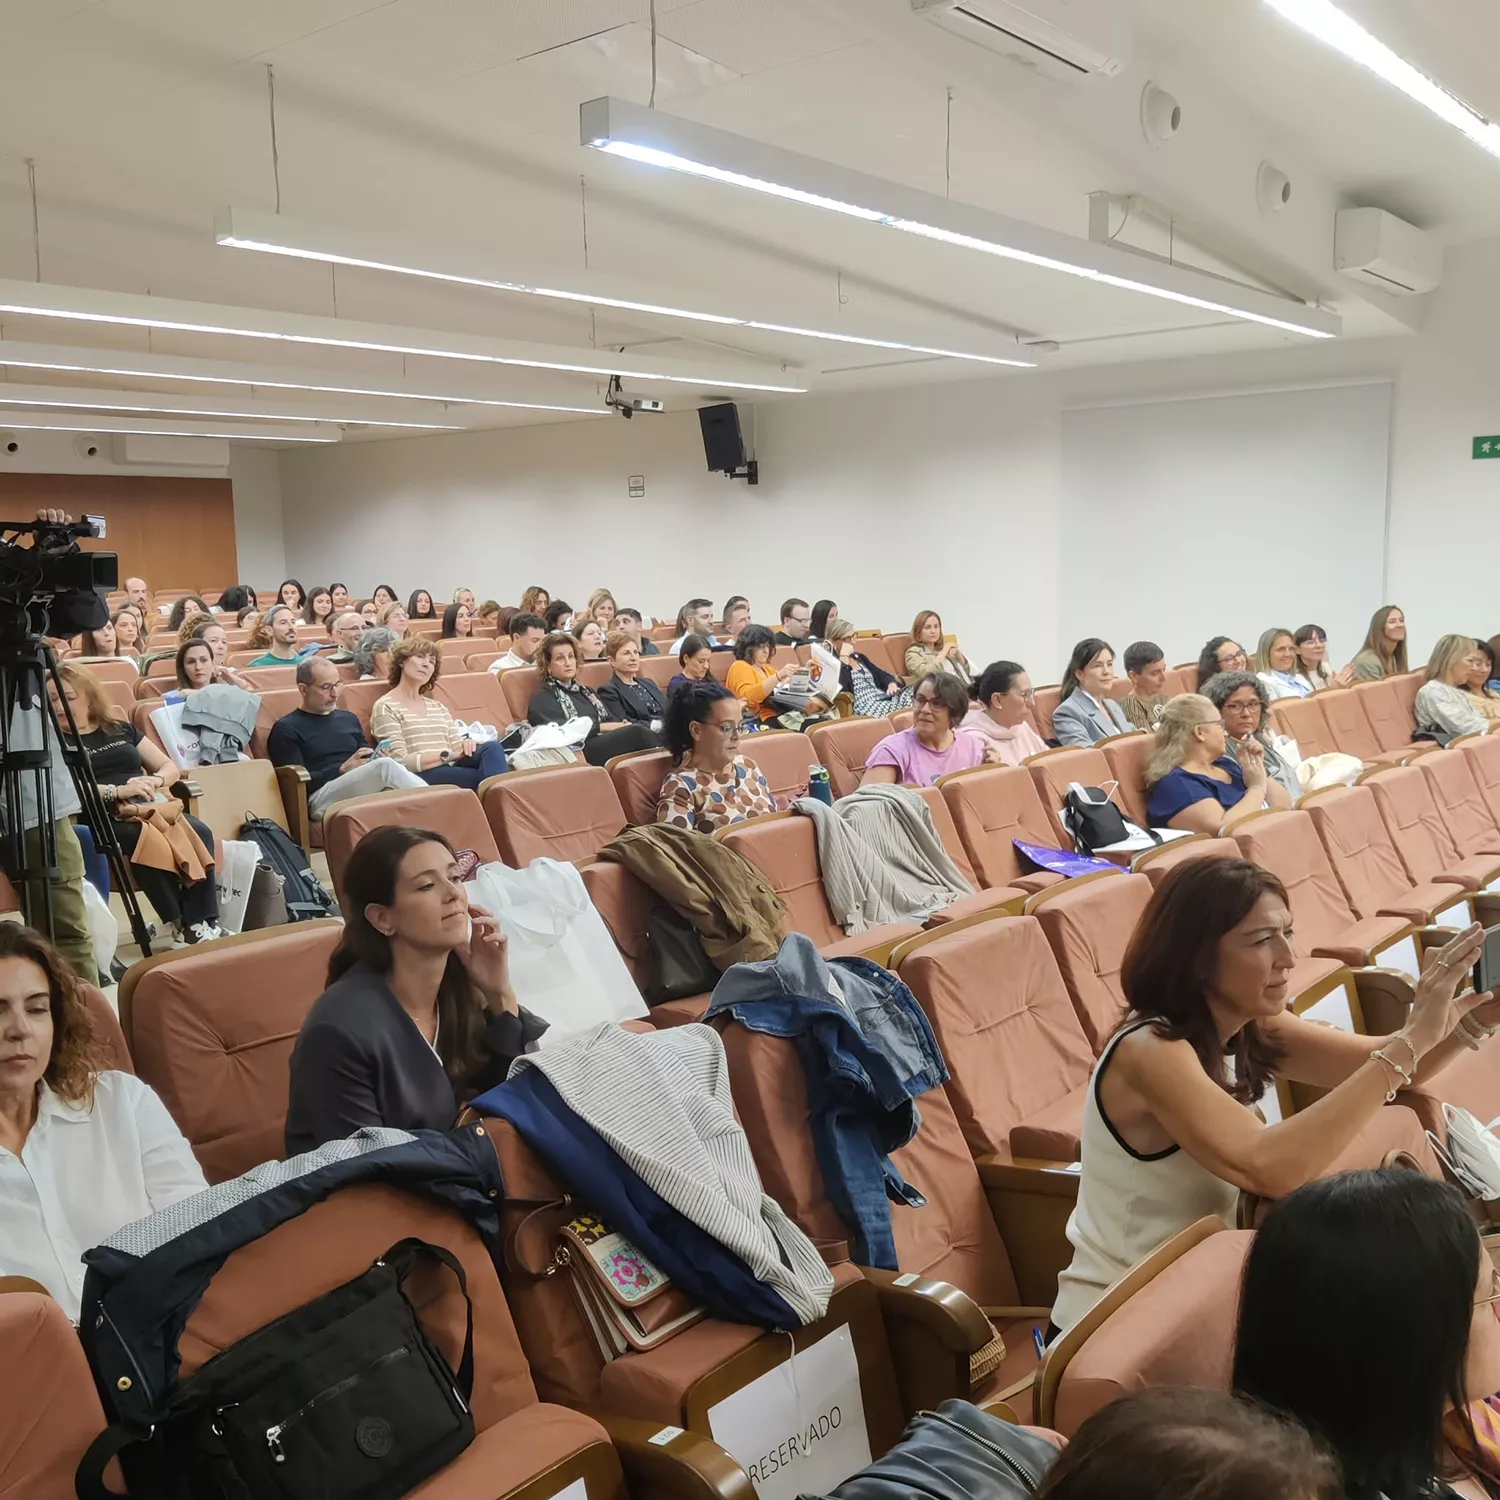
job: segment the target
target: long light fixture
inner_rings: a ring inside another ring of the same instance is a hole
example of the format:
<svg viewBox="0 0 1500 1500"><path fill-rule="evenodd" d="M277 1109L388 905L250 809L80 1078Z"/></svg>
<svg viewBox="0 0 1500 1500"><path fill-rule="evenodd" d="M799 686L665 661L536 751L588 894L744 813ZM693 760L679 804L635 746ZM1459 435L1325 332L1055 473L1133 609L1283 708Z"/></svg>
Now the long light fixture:
<svg viewBox="0 0 1500 1500"><path fill-rule="evenodd" d="M741 365L719 367L666 357L652 358L410 328L345 319L203 303L135 294L7 280L0 282L0 314L40 316L77 321L279 341L555 371L563 373L681 383L717 390L745 390L795 394L805 392L805 385L749 378Z"/></svg>
<svg viewBox="0 0 1500 1500"><path fill-rule="evenodd" d="M1456 129L1490 154L1500 158L1500 127L1404 59L1329 0L1266 0L1272 9L1294 25L1363 66Z"/></svg>
<svg viewBox="0 0 1500 1500"><path fill-rule="evenodd" d="M212 402L194 405L180 404L180 398L144 396L138 394L56 386L23 386L0 382L0 402L19 407L39 407L149 415L156 414L209 418L382 427L436 431L467 431L461 424L373 419L347 415L315 415L284 409L240 409L231 404Z"/></svg>
<svg viewBox="0 0 1500 1500"><path fill-rule="evenodd" d="M1115 246L1097 244L823 161L612 98L584 102L580 109L581 144L618 157L756 192L931 240L1315 338L1336 337L1343 329L1339 316L1197 270L1155 260Z"/></svg>
<svg viewBox="0 0 1500 1500"><path fill-rule="evenodd" d="M603 405L588 406L509 400L453 392L444 384L404 378L399 385L348 385L349 376L329 371L307 371L293 380L285 367L210 360L197 357L128 352L123 350L68 347L0 339L0 366L70 373L92 373L124 378L159 379L277 389L545 411L596 416L612 415Z"/></svg>
<svg viewBox="0 0 1500 1500"><path fill-rule="evenodd" d="M467 267L450 251L403 242L385 232L375 236L332 226L315 225L272 214L225 207L215 214L215 234L218 245L412 276L468 286L718 326L742 328L872 348L1023 368L1035 368L1039 360L1028 352L1000 355L955 340L943 343L858 332L836 328L819 328L716 310L669 305L644 298L624 279L590 272L570 274L571 287L555 286L557 274L514 268L516 274L499 278Z"/></svg>
<svg viewBox="0 0 1500 1500"><path fill-rule="evenodd" d="M225 439L306 443L335 443L341 441L338 434L324 435L311 432L304 428L271 427L227 430L211 423L188 422L153 425L139 420L105 416L86 422L75 417L25 411L0 410L0 429L186 437L208 437Z"/></svg>

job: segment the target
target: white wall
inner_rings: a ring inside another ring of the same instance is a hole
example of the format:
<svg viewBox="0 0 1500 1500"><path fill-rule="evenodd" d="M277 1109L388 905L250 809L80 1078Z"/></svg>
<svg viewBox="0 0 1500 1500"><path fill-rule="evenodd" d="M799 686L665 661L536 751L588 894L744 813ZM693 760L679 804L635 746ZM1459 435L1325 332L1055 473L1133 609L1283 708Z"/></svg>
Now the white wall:
<svg viewBox="0 0 1500 1500"><path fill-rule="evenodd" d="M1055 680L1074 638L1098 632L1122 647L1138 633L1159 638L1173 659L1188 659L1210 633L1256 634L1268 625L1316 619L1330 628L1334 656L1348 659L1377 604L1395 601L1408 611L1415 660L1449 629L1490 635L1487 548L1500 491L1500 465L1471 462L1471 437L1500 430L1500 240L1449 255L1447 284L1427 309L1427 332L1413 339L1290 344L1285 351L1093 369L741 408L763 473L758 489L706 473L693 414L376 442L281 454L284 554L305 577L448 592L461 583L508 602L535 581L579 605L601 583L650 613L669 614L687 595L744 593L767 622L784 595L829 596L856 622L904 630L918 607L939 606L976 660L1003 654L1025 662L1037 681ZM1163 540L1160 558L1138 578L1077 582L1064 479L1099 403L1153 399L1151 463L1197 503L1201 525ZM1215 407L1203 395L1280 392L1260 408L1259 450L1267 457L1263 491L1226 495L1225 469L1200 433ZM1324 437L1343 521L1328 534L1297 520L1276 487L1276 456L1295 452L1300 505L1321 503L1315 451ZM1329 580L1268 589L1267 536L1285 551L1289 577L1314 558ZM1394 381L1389 456L1369 451L1368 402L1384 402ZM272 573L282 536L259 532L247 508L244 524ZM1173 580L1196 567L1215 587L1184 598ZM646 499L627 499L629 475L645 475ZM1257 540L1250 550L1236 543L1243 527ZM1388 502L1390 544L1380 549Z"/></svg>

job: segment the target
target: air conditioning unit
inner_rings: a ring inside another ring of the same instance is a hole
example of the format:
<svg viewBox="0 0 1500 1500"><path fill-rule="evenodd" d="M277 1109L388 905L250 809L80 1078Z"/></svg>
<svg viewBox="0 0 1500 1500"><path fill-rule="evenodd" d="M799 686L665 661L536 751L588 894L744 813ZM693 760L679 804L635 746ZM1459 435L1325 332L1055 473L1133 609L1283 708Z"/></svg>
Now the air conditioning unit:
<svg viewBox="0 0 1500 1500"><path fill-rule="evenodd" d="M1443 248L1440 242L1404 220L1377 208L1353 208L1339 211L1336 216L1335 269L1359 281L1397 295L1415 295L1430 292L1441 284L1443 265Z"/></svg>
<svg viewBox="0 0 1500 1500"><path fill-rule="evenodd" d="M1027 64L1046 76L1066 81L1096 76L1114 77L1128 64L1133 39L1129 20L1121 16L1119 0L910 0L914 12L983 47Z"/></svg>

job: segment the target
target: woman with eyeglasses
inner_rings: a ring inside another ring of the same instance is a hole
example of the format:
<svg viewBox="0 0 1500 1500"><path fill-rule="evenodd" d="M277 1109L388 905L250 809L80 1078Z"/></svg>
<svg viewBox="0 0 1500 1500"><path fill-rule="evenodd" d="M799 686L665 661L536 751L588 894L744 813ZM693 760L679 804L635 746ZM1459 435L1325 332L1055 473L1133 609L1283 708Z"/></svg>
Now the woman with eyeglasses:
<svg viewBox="0 0 1500 1500"><path fill-rule="evenodd" d="M985 668L973 689L974 702L961 724L961 728L975 732L997 748L1002 764L1018 767L1025 759L1048 749L1030 717L1035 692L1028 674L1017 662L997 661Z"/></svg>
<svg viewBox="0 0 1500 1500"><path fill-rule="evenodd" d="M687 684L673 693L667 708L665 739L675 767L666 777L658 800L656 822L704 834L777 810L776 800L756 763L739 753L742 721L740 699L710 679Z"/></svg>
<svg viewBox="0 0 1500 1500"><path fill-rule="evenodd" d="M1293 631L1273 627L1261 635L1251 667L1265 687L1272 701L1284 698L1304 698L1313 694L1312 684L1299 669Z"/></svg>
<svg viewBox="0 0 1500 1500"><path fill-rule="evenodd" d="M1329 664L1326 631L1318 624L1305 624L1294 632L1294 642L1296 650L1296 668L1309 682L1314 692L1350 686L1356 677L1352 662L1336 673Z"/></svg>
<svg viewBox="0 0 1500 1500"><path fill-rule="evenodd" d="M1253 737L1238 743L1235 756L1229 753L1226 727L1219 710L1209 698L1198 694L1185 694L1168 701L1156 734L1156 743L1147 766L1149 826L1213 835L1266 806L1285 810L1292 805L1286 787L1269 779L1262 747Z"/></svg>
<svg viewBox="0 0 1500 1500"><path fill-rule="evenodd" d="M1280 784L1294 803L1304 792L1297 773L1299 761L1292 755L1296 744L1275 734L1269 719L1269 695L1261 680L1250 672L1231 671L1218 673L1201 686L1200 693L1219 709L1226 735L1226 753L1241 760L1241 749L1247 741L1254 741L1263 757L1268 778Z"/></svg>
<svg viewBox="0 0 1500 1500"><path fill-rule="evenodd" d="M1231 637L1220 635L1208 639L1200 654L1197 671L1197 681L1201 684L1217 673L1227 671L1245 671L1249 669L1249 659L1242 645Z"/></svg>

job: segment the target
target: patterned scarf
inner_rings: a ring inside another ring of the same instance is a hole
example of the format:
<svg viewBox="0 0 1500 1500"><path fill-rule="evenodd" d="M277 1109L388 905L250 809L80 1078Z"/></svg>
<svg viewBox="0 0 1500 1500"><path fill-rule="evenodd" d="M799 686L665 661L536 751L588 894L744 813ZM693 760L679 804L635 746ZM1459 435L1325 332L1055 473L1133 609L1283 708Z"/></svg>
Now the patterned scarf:
<svg viewBox="0 0 1500 1500"><path fill-rule="evenodd" d="M568 718L578 717L573 699L580 695L587 699L596 713L596 724L606 722L608 718L607 710L594 692L575 679L572 684L567 684L549 675L544 680Z"/></svg>

